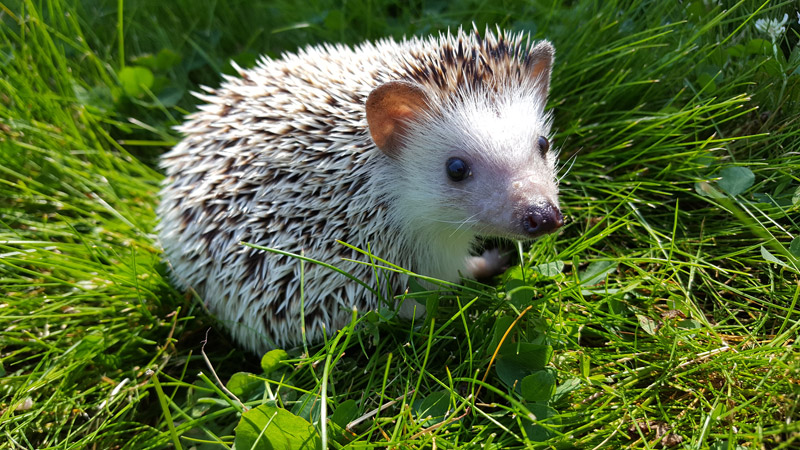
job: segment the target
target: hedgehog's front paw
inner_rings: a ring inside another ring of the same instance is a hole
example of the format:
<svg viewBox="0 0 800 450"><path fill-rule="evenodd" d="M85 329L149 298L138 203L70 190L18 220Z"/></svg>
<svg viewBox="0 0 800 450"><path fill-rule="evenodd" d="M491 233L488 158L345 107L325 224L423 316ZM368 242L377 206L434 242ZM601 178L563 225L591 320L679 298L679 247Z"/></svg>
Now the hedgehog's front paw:
<svg viewBox="0 0 800 450"><path fill-rule="evenodd" d="M497 248L486 250L481 256L475 256L468 258L466 267L468 272L476 279L488 278L503 272L508 268L509 260L509 253L503 253Z"/></svg>

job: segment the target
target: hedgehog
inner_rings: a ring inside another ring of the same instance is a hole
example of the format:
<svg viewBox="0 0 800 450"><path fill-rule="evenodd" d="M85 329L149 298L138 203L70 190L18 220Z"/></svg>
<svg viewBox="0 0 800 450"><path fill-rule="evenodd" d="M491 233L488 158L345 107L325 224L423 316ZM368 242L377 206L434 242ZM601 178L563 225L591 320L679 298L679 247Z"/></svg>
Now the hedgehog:
<svg viewBox="0 0 800 450"><path fill-rule="evenodd" d="M377 309L381 301L374 292L330 269L292 257L243 245L249 243L332 263L372 286L385 286L399 298L407 288L408 278L364 263L364 256L338 240L419 274L451 282L499 273L504 263L495 250L480 255L476 243L488 237L527 241L552 232L564 223L558 200L557 153L551 146L551 113L545 109L555 48L547 41L533 41L528 34L488 29L482 34L475 30L364 43L353 48L339 44L311 46L274 60L263 56L252 69L235 68L238 76L225 76L220 87L194 94L204 103L177 129L185 137L160 159L166 175L160 196L157 232L176 285L194 289L239 345L255 352L300 346L304 329L307 342L317 342L350 322L353 308L361 312Z"/></svg>

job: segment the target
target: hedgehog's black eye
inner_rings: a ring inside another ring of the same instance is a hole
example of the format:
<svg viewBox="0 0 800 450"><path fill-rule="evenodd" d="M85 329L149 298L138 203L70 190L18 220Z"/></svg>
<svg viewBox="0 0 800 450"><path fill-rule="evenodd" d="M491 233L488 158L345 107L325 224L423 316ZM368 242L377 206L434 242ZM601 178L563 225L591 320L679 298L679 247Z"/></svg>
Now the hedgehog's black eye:
<svg viewBox="0 0 800 450"><path fill-rule="evenodd" d="M446 171L448 176L451 180L456 182L464 180L472 174L469 165L463 160L459 158L454 157L446 160Z"/></svg>
<svg viewBox="0 0 800 450"><path fill-rule="evenodd" d="M537 140L538 149L543 157L546 157L547 152L549 151L550 145L550 144L547 138L543 136L539 136Z"/></svg>

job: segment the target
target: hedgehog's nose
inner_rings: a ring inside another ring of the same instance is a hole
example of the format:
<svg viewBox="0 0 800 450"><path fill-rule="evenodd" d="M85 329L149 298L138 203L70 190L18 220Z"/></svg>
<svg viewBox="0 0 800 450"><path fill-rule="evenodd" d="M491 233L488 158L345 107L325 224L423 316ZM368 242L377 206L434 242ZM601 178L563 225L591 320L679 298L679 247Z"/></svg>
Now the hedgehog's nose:
<svg viewBox="0 0 800 450"><path fill-rule="evenodd" d="M522 225L524 231L533 237L554 231L563 225L563 217L560 209L548 201L547 203L541 203L530 206L526 211L522 219Z"/></svg>

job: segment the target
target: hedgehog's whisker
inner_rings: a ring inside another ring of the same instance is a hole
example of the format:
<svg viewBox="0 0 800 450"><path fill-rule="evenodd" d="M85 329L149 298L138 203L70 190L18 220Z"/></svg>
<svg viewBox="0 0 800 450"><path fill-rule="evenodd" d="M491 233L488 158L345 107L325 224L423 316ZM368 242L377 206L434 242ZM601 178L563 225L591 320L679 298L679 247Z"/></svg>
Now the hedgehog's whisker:
<svg viewBox="0 0 800 450"><path fill-rule="evenodd" d="M430 219L431 222L441 223L448 224L459 224L459 226L470 223L478 223L478 221L473 219L479 214L475 214L463 220L452 220L434 219Z"/></svg>
<svg viewBox="0 0 800 450"><path fill-rule="evenodd" d="M557 182L560 183L563 178L570 172L577 158L577 156L580 150L574 154L568 159L564 165L560 165L560 167L557 167L557 173L562 171L561 170L566 167L566 171L564 173L557 177ZM569 165L567 168L567 164Z"/></svg>
<svg viewBox="0 0 800 450"><path fill-rule="evenodd" d="M451 238L457 232L464 226L468 224L472 224L479 223L479 221L473 219L478 215L477 213L461 221L457 228L451 233Z"/></svg>
<svg viewBox="0 0 800 450"><path fill-rule="evenodd" d="M467 194L471 191L466 190L468 189L461 188L449 187L448 190L449 192L458 193Z"/></svg>

